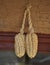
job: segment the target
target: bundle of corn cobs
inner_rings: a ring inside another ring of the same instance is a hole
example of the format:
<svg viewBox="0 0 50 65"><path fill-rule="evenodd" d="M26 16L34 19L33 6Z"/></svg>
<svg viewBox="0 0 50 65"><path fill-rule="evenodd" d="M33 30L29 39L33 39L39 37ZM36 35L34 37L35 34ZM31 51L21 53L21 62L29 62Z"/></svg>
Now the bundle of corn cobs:
<svg viewBox="0 0 50 65"><path fill-rule="evenodd" d="M30 11L30 7L29 7L25 10L24 15L22 27L20 31L20 33L16 34L15 39L15 53L19 58L23 57L26 52L27 54L30 58L34 58L36 56L38 48L38 39L37 35L34 31L34 29L31 22ZM28 19L29 27L28 29L29 31L30 32L25 35L24 34L24 27L26 16L27 14L28 15Z"/></svg>

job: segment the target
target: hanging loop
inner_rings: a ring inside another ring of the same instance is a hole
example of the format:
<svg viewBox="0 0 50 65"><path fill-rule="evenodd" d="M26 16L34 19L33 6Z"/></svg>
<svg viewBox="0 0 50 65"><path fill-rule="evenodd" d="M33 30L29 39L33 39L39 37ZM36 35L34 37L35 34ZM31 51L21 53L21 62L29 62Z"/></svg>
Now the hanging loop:
<svg viewBox="0 0 50 65"><path fill-rule="evenodd" d="M23 35L24 31L24 27L26 18L27 10L25 10L24 15L22 26L22 27L20 31L20 33L22 33Z"/></svg>
<svg viewBox="0 0 50 65"><path fill-rule="evenodd" d="M23 21L21 31L20 29L20 33L24 34L22 33L24 33L24 28L26 17L27 13L28 15L28 19L29 27L29 31L30 33L34 33L34 30L31 20L30 8L33 6L28 6L30 7L27 7L24 13Z"/></svg>
<svg viewBox="0 0 50 65"><path fill-rule="evenodd" d="M33 6L29 6L28 8L27 6L28 18L29 28L29 32L32 33L34 33L34 29L31 21L31 17L30 8Z"/></svg>

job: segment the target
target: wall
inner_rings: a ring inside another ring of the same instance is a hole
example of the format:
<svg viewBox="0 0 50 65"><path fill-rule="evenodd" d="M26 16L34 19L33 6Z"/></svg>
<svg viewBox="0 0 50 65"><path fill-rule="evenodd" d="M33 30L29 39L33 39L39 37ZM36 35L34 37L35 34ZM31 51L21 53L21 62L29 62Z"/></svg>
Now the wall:
<svg viewBox="0 0 50 65"><path fill-rule="evenodd" d="M14 40L16 33L12 32L14 33L10 32L0 32L0 50L14 50L14 46L15 42ZM45 53L50 53L50 34L37 34L38 36L38 52Z"/></svg>
<svg viewBox="0 0 50 65"><path fill-rule="evenodd" d="M28 0L0 0L0 31L2 31L2 32L19 32L20 28L21 28L22 20L23 18L24 11L27 4L27 3ZM50 34L50 0L31 0L29 2L32 5L32 8L31 8L31 19L32 19L32 22L36 33L45 33L45 34ZM25 32L27 32L27 26L26 26ZM28 25L26 24L26 25Z"/></svg>

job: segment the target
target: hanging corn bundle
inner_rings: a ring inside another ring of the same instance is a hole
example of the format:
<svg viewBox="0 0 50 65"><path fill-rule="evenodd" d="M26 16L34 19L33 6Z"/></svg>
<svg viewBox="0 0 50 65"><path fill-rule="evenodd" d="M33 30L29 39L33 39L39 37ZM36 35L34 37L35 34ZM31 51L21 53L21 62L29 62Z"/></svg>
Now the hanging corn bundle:
<svg viewBox="0 0 50 65"><path fill-rule="evenodd" d="M31 22L30 11L30 7L28 7L24 14L24 17L22 27L20 31L20 33L16 34L15 39L15 51L16 55L20 58L20 57L24 56L26 50L27 55L31 58L34 58L36 56L38 48L38 37L36 33L35 34L34 29ZM26 39L25 37L24 33L23 35L24 31L24 27L26 16L27 12L28 13L28 17L29 25L29 33L26 34Z"/></svg>
<svg viewBox="0 0 50 65"><path fill-rule="evenodd" d="M36 56L38 48L38 39L37 34L35 34L31 21L30 12L30 8L27 8L28 14L29 27L29 32L26 36L26 50L27 54L30 58L34 58Z"/></svg>
<svg viewBox="0 0 50 65"><path fill-rule="evenodd" d="M23 26L22 24L22 27L20 31L20 33L16 34L15 39L15 53L19 58L23 56L24 56L25 52L25 35L22 33L24 33L23 28L24 30L24 24ZM26 11L25 11L23 20L23 24L26 22L25 21L26 15Z"/></svg>

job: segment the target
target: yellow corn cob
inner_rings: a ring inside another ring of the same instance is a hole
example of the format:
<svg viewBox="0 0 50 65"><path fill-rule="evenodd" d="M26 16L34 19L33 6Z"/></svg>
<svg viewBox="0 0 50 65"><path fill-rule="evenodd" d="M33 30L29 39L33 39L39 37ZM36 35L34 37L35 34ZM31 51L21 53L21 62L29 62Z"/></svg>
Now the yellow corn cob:
<svg viewBox="0 0 50 65"><path fill-rule="evenodd" d="M24 57L25 51L25 36L22 34L17 34L15 37L15 53L20 59L23 55Z"/></svg>
<svg viewBox="0 0 50 65"><path fill-rule="evenodd" d="M38 38L36 34L34 33L30 34L32 33L30 33L26 35L26 50L27 54L30 58L34 58L36 56L38 47Z"/></svg>

